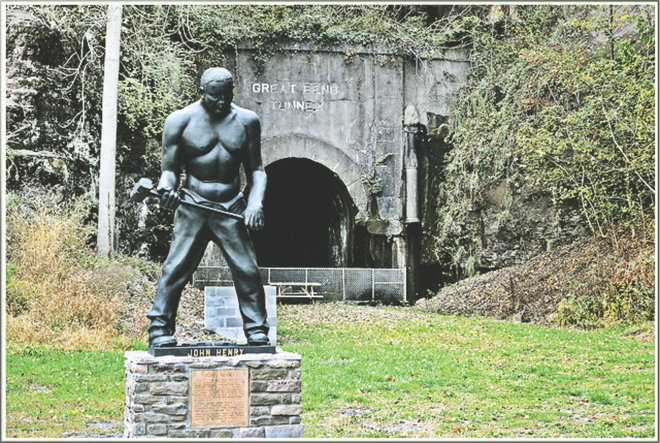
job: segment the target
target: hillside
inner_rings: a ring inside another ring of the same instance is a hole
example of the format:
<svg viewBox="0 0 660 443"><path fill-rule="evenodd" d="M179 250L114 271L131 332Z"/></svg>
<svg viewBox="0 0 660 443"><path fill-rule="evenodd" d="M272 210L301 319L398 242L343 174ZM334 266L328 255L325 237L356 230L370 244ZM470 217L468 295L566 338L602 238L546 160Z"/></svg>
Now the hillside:
<svg viewBox="0 0 660 443"><path fill-rule="evenodd" d="M588 328L623 322L634 323L655 320L655 276L656 262L653 232L647 229L646 233L632 230L620 232L617 241L605 239L588 239L543 253L525 263L465 279L453 285L445 287L433 298L420 300L415 307L428 312L469 316L476 315L516 321L531 321L544 324L573 325Z"/></svg>

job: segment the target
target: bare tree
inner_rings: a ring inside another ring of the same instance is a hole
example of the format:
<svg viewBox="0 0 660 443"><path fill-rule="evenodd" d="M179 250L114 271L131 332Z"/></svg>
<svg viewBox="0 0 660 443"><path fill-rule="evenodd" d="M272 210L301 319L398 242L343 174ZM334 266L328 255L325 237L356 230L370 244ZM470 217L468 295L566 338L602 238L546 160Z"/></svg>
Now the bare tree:
<svg viewBox="0 0 660 443"><path fill-rule="evenodd" d="M99 254L111 257L115 244L114 232L115 220L115 164L117 121L117 98L121 26L122 14L122 6L117 4L109 4L107 14L106 48L102 107L102 126L99 183L99 203L98 226L97 249Z"/></svg>

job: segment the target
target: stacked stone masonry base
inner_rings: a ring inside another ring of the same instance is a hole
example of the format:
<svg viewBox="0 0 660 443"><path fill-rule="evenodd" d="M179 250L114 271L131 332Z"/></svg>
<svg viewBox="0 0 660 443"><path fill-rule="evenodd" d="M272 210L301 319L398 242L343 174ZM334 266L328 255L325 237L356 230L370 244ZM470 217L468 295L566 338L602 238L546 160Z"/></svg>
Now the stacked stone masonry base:
<svg viewBox="0 0 660 443"><path fill-rule="evenodd" d="M301 355L278 350L276 354L247 354L229 357L182 357L170 356L154 357L145 351L131 351L125 353L126 383L126 398L124 438L166 437L171 438L303 438L301 386ZM204 427L192 426L191 403L191 372L198 370L209 371L220 371L229 369L247 369L247 388L248 426Z"/></svg>

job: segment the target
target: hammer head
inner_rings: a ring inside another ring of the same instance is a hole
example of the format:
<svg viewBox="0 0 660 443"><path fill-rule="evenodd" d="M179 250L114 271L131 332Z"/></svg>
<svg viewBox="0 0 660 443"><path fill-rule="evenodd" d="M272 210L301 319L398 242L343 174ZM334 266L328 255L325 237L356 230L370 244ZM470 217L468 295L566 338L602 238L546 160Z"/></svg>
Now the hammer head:
<svg viewBox="0 0 660 443"><path fill-rule="evenodd" d="M135 202L140 202L144 200L150 193L153 188L153 184L151 180L147 178L141 178L136 184L130 194L130 199Z"/></svg>

